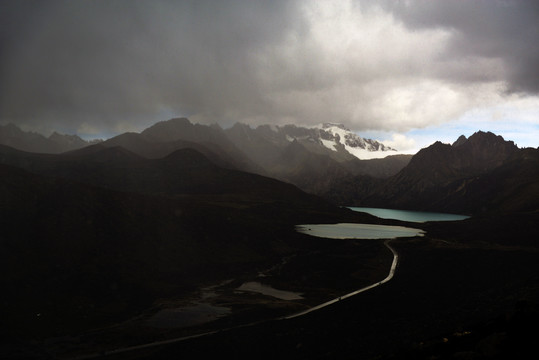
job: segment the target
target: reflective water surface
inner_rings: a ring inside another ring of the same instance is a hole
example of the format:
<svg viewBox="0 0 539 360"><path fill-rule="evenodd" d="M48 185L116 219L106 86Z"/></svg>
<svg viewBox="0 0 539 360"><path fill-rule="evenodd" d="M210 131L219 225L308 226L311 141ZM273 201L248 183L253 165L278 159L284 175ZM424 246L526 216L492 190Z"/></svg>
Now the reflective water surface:
<svg viewBox="0 0 539 360"><path fill-rule="evenodd" d="M279 290L267 285L265 285L259 282L246 282L236 289L239 291L244 291L255 292L274 297L279 299L286 300L293 300L302 299L301 293Z"/></svg>
<svg viewBox="0 0 539 360"><path fill-rule="evenodd" d="M400 226L379 225L369 224L347 223L340 223L336 224L315 224L297 225L295 230L308 235L326 238L341 239L392 239L400 237L408 237L423 236L424 230Z"/></svg>
<svg viewBox="0 0 539 360"><path fill-rule="evenodd" d="M195 305L178 308L166 309L160 311L153 316L148 320L148 324L153 327L160 328L179 328L202 324L219 318L232 313L230 308L211 305L206 303L200 303Z"/></svg>
<svg viewBox="0 0 539 360"><path fill-rule="evenodd" d="M469 218L469 216L463 215L452 214L432 212L411 211L407 210L402 210L379 208L357 207L347 207L354 211L363 212L368 213L377 217L387 219L394 219L403 221L414 222L441 221L457 221Z"/></svg>

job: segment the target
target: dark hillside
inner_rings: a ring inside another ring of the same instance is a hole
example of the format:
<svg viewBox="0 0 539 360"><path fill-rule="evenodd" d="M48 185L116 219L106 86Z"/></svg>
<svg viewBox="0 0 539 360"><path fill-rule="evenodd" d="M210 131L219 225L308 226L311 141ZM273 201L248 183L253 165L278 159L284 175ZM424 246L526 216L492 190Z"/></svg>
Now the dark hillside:
<svg viewBox="0 0 539 360"><path fill-rule="evenodd" d="M162 142L154 142L149 140L141 134L135 133L125 133L104 141L102 145L108 147L120 146L137 154L147 158L155 159L164 157L177 150L189 148L199 151L207 157L213 162L219 166L233 169L242 167L241 163L237 163L236 159L231 156L216 144L208 142L204 142L200 143L191 141L181 140L182 139Z"/></svg>
<svg viewBox="0 0 539 360"><path fill-rule="evenodd" d="M298 318L259 323L252 326L235 328L202 337L156 347L115 355L111 359L166 359L176 357L209 356L229 356L245 359L255 356L262 358L309 359L318 358L373 359L499 359L525 358L534 348L538 332L535 323L539 318L538 251L536 238L530 237L538 231L538 215L529 213L522 217L513 216L502 222L500 217L484 217L478 221L473 219L456 223L431 223L427 228L427 236L421 239L399 240L392 243L401 257L395 278L384 285Z"/></svg>
<svg viewBox="0 0 539 360"><path fill-rule="evenodd" d="M290 185L285 185L287 190L275 198L271 194L279 192L280 186L270 179L266 188L262 188L258 197L184 196L178 199L102 189L61 178L34 174L6 165L0 165L0 224L3 233L0 244L2 283L6 290L2 308L3 336L27 338L71 333L127 318L148 307L158 298L180 296L208 281L218 281L247 271L251 273L280 261L281 257L296 251L290 240L294 238L293 224L351 218L357 215L331 206L305 195ZM170 161L186 160L172 156L162 160L163 167ZM255 192L256 182L242 184Z"/></svg>
<svg viewBox="0 0 539 360"><path fill-rule="evenodd" d="M198 151L189 148L178 150L161 159L145 159L120 147L103 148L102 145L96 145L93 150L83 149L76 153L57 155L47 155L22 152L6 147L0 149L0 163L20 167L35 173L68 179L87 184L116 190L150 194L172 195L201 194L231 194L242 195L252 199L271 201L304 201L323 206L327 204L320 199L305 193L294 186L264 176L218 167Z"/></svg>
<svg viewBox="0 0 539 360"><path fill-rule="evenodd" d="M327 155L321 154L317 154L307 150L300 142L293 141L285 148L283 153L270 171L276 177L294 184L305 191L312 193L319 194L331 184L336 179L344 177L350 173L341 164Z"/></svg>
<svg viewBox="0 0 539 360"><path fill-rule="evenodd" d="M359 177L343 180L341 185L349 191L347 198L337 186L324 196L330 199L334 199L345 205L351 205L448 212L474 214L497 211L524 211L537 210L539 205L539 181L538 158L539 149L518 149L513 143L491 133L478 132L466 140L462 139L452 146L438 142L420 151L411 159L410 163L397 174L385 180L377 180L366 177Z"/></svg>
<svg viewBox="0 0 539 360"><path fill-rule="evenodd" d="M153 143L168 143L178 141L183 141L196 143L208 148L215 153L217 149L224 153L227 161L232 160L235 166L240 170L258 173L264 173L262 167L249 159L225 134L221 128L214 126L208 126L197 124L192 124L187 118L175 118L167 121L161 121L146 129L140 133L143 138Z"/></svg>
<svg viewBox="0 0 539 360"><path fill-rule="evenodd" d="M260 127L256 130L245 124L236 123L229 129L225 131L226 136L253 161L263 167L266 171L276 164L276 162L283 150L283 144L288 143L284 137L278 141L274 139L275 135L272 130L266 127Z"/></svg>

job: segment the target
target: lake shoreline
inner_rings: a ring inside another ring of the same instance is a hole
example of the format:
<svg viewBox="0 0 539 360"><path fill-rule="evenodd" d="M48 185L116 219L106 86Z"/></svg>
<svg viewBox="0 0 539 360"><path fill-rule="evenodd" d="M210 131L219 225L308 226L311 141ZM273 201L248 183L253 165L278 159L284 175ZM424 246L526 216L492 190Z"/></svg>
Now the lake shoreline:
<svg viewBox="0 0 539 360"><path fill-rule="evenodd" d="M395 278L382 286L302 317L283 322L273 322L256 325L247 329L243 328L153 350L147 353L147 358L165 359L171 356L185 356L196 354L218 355L231 354L241 358L249 358L254 353L261 352L270 357L304 358L323 357L351 357L394 359L420 358L421 354L450 354L456 351L477 352L476 344L502 330L510 335L535 323L539 301L539 291L533 269L537 269L539 262L539 244L527 245L535 236L536 227L517 227L516 234L511 225L517 224L511 217L471 220L450 224L428 224L425 238L394 240L394 245L402 258ZM518 354L526 348L525 338L512 337L503 344L511 354ZM504 245L506 237L519 235L519 241L511 246ZM518 322L514 314L526 311L525 322ZM483 230L483 236L478 238L472 230ZM440 230L447 232L447 237L440 239ZM117 359L131 359L127 354ZM469 334L469 337L459 338L460 334ZM526 309L518 304L528 304Z"/></svg>
<svg viewBox="0 0 539 360"><path fill-rule="evenodd" d="M412 351L451 351L451 347L440 348L444 338L457 339L457 332L473 334L470 346L490 336L497 331L508 331L506 322L499 328L489 326L501 316L507 317L514 312L518 302L525 298L521 291L511 292L516 289L530 289L533 285L529 276L519 284L496 287L496 279L503 277L511 279L525 275L529 266L533 266L539 255L521 251L439 246L434 240L418 239L414 241L398 240L395 245L403 259L394 280L358 296L354 296L302 317L280 321L261 321L248 327L240 327L177 343L133 353L118 354L111 359L131 359L140 358L165 359L171 356L190 356L196 354L214 356L233 354L240 358L248 358L261 351L266 357L309 358L342 356L346 358L352 356L366 358L401 359ZM484 275L491 274L492 280L485 283L476 282L469 276L470 266L475 263L474 270ZM438 287L424 286L426 280L433 281L439 278L447 279L449 273L455 278L449 283L445 282ZM503 267L513 264L519 264L516 272L508 275ZM453 267L446 265L458 260L463 267L457 273ZM529 293L528 301L538 300L537 294ZM417 348L420 341L424 341L424 348ZM473 294L482 296L469 297L471 289ZM459 283L462 289L454 293ZM420 328L411 324L424 324ZM475 259L480 260L482 264L476 264Z"/></svg>
<svg viewBox="0 0 539 360"><path fill-rule="evenodd" d="M422 223L436 221L458 221L470 218L468 215L464 215L445 213L410 210L408 210L364 207L345 207L353 211L365 213L375 216L381 219L392 219L401 221Z"/></svg>
<svg viewBox="0 0 539 360"><path fill-rule="evenodd" d="M269 320L322 302L348 291L372 284L372 279L382 280L387 274L390 254L380 241L326 240L298 234L290 239L292 245L304 250L287 259L285 268L274 262L270 276L259 278L256 272L223 285L228 294L214 301L218 305L232 305L233 315L208 324L187 329L169 330L149 329L142 316L106 330L83 334L71 344L65 342L47 343L51 354L57 352L60 358L68 358L72 355L92 353L100 348L104 350L214 331L259 321L254 327L235 329L160 347L111 356L110 359L150 358L165 359L173 356L238 354L245 359L254 351L261 350L270 355L278 356L288 354L308 357L313 354L330 353L334 355L369 354L381 354L408 348L416 341L441 338L467 326L477 325L511 311L517 301L539 299L533 288L536 284L530 277L530 269L536 269L539 262L537 244L532 242L535 228L517 227L516 234L512 227L517 223L512 217L491 219L476 219L455 223L430 223L421 225L427 232L426 237L393 241L402 259L394 279L380 287L303 317L281 323ZM233 292L242 282L260 279L275 288L289 290L308 289L306 298L309 302L303 305L295 302L276 301L260 294L251 294L246 298L233 297ZM386 334L388 328L396 327L382 338L372 338L367 330ZM392 334L401 340L387 349L387 337ZM195 292L188 297L177 302L185 304L197 299ZM509 235L521 242L508 245L504 242ZM311 273L305 269L316 269L322 266L326 269L325 273ZM480 294L498 294L492 299ZM435 279L443 279L434 289ZM87 352L81 341L88 341ZM403 224L397 221L382 221L386 223ZM479 230L483 231L483 237L476 237ZM416 327L419 324L429 325L425 328ZM155 307L147 316L159 310ZM176 306L172 301L165 306ZM404 330L403 325L414 331ZM485 277L492 281L482 282Z"/></svg>

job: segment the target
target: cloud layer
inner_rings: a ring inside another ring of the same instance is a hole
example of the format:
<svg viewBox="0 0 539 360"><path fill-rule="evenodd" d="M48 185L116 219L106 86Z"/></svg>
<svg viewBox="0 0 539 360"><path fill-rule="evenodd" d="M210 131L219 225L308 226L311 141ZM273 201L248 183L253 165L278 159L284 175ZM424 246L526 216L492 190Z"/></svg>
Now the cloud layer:
<svg viewBox="0 0 539 360"><path fill-rule="evenodd" d="M134 1L22 1L2 3L0 11L2 34L0 41L0 122L13 122L38 131L57 129L73 133L98 134L137 130L173 116L188 116L195 121L228 125L238 121L254 124L269 123L314 124L327 121L340 122L357 131L389 131L404 132L451 121L476 108L485 108L515 96L536 98L539 88L539 56L536 41L539 36L539 10L533 1L399 1L375 2L344 0L331 1Z"/></svg>

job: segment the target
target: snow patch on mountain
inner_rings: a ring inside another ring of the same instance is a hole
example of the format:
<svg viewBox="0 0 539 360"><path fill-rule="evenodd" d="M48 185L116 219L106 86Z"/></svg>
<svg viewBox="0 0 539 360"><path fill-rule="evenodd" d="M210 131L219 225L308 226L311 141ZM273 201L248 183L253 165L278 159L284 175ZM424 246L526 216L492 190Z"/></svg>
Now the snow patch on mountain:
<svg viewBox="0 0 539 360"><path fill-rule="evenodd" d="M326 147L334 151L338 151L338 147L341 146L348 152L358 158L363 159L369 159L385 157L385 156L397 154L396 150L381 143L375 140L365 139L353 132L342 124L332 123L324 123L311 128L319 130L320 136L320 142Z"/></svg>
<svg viewBox="0 0 539 360"><path fill-rule="evenodd" d="M231 129L226 130L232 140L242 144L248 153L260 151L269 151L270 147L275 152L283 149L295 140L302 145L309 151L319 154L325 154L340 162L352 160L353 158L366 159L383 158L390 155L398 155L397 151L393 148L375 140L365 139L341 124L335 123L326 123L315 126L298 126L293 124L283 125L260 125L253 130L249 125L237 123ZM257 150L260 144L264 144L264 150ZM271 158L270 154L264 158Z"/></svg>
<svg viewBox="0 0 539 360"><path fill-rule="evenodd" d="M336 143L335 142L331 140L327 140L322 138L320 138L320 140L325 147L333 151L337 151L336 146L335 148Z"/></svg>

